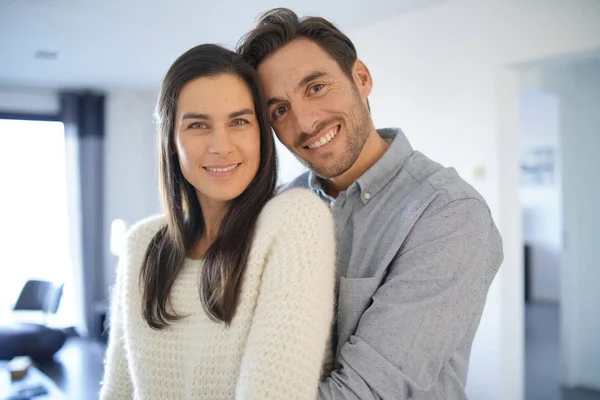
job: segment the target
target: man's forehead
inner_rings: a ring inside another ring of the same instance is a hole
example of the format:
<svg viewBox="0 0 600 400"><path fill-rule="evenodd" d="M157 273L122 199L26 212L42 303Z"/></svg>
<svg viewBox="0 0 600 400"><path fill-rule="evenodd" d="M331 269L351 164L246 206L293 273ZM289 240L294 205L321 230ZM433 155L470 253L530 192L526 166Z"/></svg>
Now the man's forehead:
<svg viewBox="0 0 600 400"><path fill-rule="evenodd" d="M308 75L320 71L326 73L332 73L337 65L335 61L315 43L306 39L296 39L296 40L278 50L267 58L258 66L257 70L260 76L266 91L277 90L280 88L296 87L300 81ZM304 51L308 46L316 48L320 55L314 51ZM296 48L292 47L299 40L306 42Z"/></svg>

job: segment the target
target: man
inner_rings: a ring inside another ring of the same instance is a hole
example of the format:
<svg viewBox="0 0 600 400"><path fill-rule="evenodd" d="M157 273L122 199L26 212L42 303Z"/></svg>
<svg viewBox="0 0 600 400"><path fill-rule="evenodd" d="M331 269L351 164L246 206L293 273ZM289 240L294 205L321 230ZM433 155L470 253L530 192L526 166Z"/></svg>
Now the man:
<svg viewBox="0 0 600 400"><path fill-rule="evenodd" d="M263 82L273 128L280 141L312 170L297 178L289 186L309 188L330 204L336 223L339 283L337 319L333 335L335 359L334 371L319 387L319 399L464 399L470 350L480 319L489 287L502 261L501 239L484 199L453 170L445 168L412 149L403 132L393 129L376 130L371 119L367 98L372 88L372 78L366 65L358 59L353 43L330 22L321 18L298 18L291 10L275 9L262 16L256 28L243 39L238 50L257 70Z"/></svg>

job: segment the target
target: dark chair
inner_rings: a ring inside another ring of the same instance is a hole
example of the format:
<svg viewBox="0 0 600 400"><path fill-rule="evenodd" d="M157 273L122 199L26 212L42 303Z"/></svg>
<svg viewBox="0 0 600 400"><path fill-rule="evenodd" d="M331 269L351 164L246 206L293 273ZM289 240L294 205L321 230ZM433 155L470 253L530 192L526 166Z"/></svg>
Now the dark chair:
<svg viewBox="0 0 600 400"><path fill-rule="evenodd" d="M55 284L51 282L35 280L31 280L26 282L13 309L15 313L21 311L37 311L42 313L44 317L44 324L24 323L16 323L5 326L0 326L0 360L9 360L17 356L28 356L37 361L50 360L54 355L65 343L66 335L62 330L46 326L48 315L56 313L62 296L63 284Z"/></svg>

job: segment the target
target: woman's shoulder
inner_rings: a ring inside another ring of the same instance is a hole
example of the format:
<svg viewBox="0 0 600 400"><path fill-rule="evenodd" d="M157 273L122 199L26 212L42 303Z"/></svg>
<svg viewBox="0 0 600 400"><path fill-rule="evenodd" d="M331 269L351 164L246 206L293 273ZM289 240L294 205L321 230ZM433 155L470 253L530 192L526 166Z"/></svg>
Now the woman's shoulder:
<svg viewBox="0 0 600 400"><path fill-rule="evenodd" d="M281 193L273 197L264 207L259 218L258 229L270 232L291 231L298 231L299 235L303 231L310 231L324 227L328 230L333 224L332 216L329 208L324 201L315 194L305 189L296 188Z"/></svg>
<svg viewBox="0 0 600 400"><path fill-rule="evenodd" d="M152 239L160 229L166 226L167 222L164 215L161 214L148 217L139 221L130 227L126 236L125 245L127 251L135 253L141 252L145 253L148 246Z"/></svg>
<svg viewBox="0 0 600 400"><path fill-rule="evenodd" d="M117 276L122 275L125 281L133 282L137 282L137 275L149 245L152 239L160 229L166 225L166 218L162 215L156 215L144 219L137 222L130 227L127 232L119 250L119 263L117 269Z"/></svg>
<svg viewBox="0 0 600 400"><path fill-rule="evenodd" d="M294 189L287 190L276 195L269 201L265 207L266 212L292 211L297 210L304 212L306 210L313 210L319 213L329 213L329 208L323 200L317 195L307 189L299 188L292 188Z"/></svg>
<svg viewBox="0 0 600 400"><path fill-rule="evenodd" d="M275 217L279 220L284 220L288 222L291 220L298 220L307 219L311 220L323 218L327 219L331 217L331 212L325 202L315 194L306 189L299 188L295 188L283 192L273 197L264 207L262 214L267 217Z"/></svg>

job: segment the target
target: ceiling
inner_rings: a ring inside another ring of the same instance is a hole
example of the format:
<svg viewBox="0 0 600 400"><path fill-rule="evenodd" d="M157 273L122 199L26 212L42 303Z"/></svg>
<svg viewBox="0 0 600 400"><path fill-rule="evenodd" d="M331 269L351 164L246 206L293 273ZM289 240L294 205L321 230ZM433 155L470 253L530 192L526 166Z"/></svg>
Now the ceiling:
<svg viewBox="0 0 600 400"><path fill-rule="evenodd" d="M240 37L251 28L257 17L264 11L282 4L274 0L237 1L217 0L173 0L169 1L149 0L0 0L0 85L55 88L66 87L156 89L169 66L176 57L192 46L207 42L222 44L232 48ZM321 15L331 20L345 31L399 14L429 6L442 0L291 0L283 4L301 15Z"/></svg>

